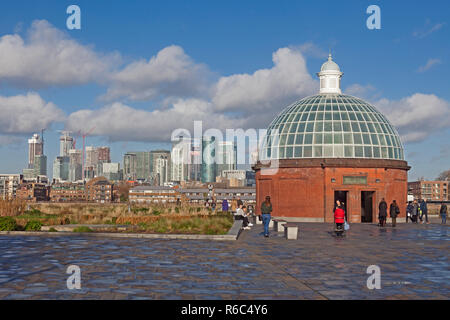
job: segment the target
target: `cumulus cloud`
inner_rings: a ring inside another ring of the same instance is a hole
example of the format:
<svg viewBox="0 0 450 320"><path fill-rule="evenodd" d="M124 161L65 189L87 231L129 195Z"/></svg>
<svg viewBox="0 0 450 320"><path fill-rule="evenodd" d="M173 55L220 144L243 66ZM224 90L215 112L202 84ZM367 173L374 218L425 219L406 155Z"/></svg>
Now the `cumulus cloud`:
<svg viewBox="0 0 450 320"><path fill-rule="evenodd" d="M441 60L439 59L428 59L427 63L423 66L421 66L416 70L420 73L422 73L428 70L435 65L437 65L441 63Z"/></svg>
<svg viewBox="0 0 450 320"><path fill-rule="evenodd" d="M170 141L172 131L179 128L185 128L192 131L194 121L203 121L203 125L204 129L211 128L224 129L229 128L242 127L247 119L238 119L219 113L215 113L212 108L210 102L198 99L178 99L169 109L151 111L133 108L122 103L115 103L106 106L98 110L80 110L73 113L69 116L65 127L75 131L79 130L86 131L93 128L91 134L96 135L107 136L112 141L140 141L165 142Z"/></svg>
<svg viewBox="0 0 450 320"><path fill-rule="evenodd" d="M44 20L38 20L33 22L26 39L17 34L4 35L0 39L0 82L11 84L21 87L32 88L40 88L50 86L64 86L84 84L95 80L101 82L106 76L115 62L119 61L118 54L102 55L70 38L67 34L59 30Z"/></svg>
<svg viewBox="0 0 450 320"><path fill-rule="evenodd" d="M42 99L38 93L29 93L27 94L8 97L0 96L0 110L1 114L0 121L0 134L27 134L38 131L44 128L48 128L52 123L64 120L64 114L56 105L51 102L47 102Z"/></svg>
<svg viewBox="0 0 450 320"><path fill-rule="evenodd" d="M431 21L427 20L425 26L420 30L418 30L413 32L413 36L417 38L422 39L439 30L446 24L444 23L438 23L431 25Z"/></svg>
<svg viewBox="0 0 450 320"><path fill-rule="evenodd" d="M450 122L450 103L432 94L427 94L417 93L407 97L394 101L386 99L378 100L375 104L388 118L398 130L402 138L403 142L416 142L424 140L430 135L440 130L447 129Z"/></svg>
<svg viewBox="0 0 450 320"><path fill-rule="evenodd" d="M368 85L352 84L345 89L345 94L346 94L361 98L370 98L376 92L376 88L373 86L369 84Z"/></svg>
<svg viewBox="0 0 450 320"><path fill-rule="evenodd" d="M207 79L209 72L208 68L204 65L195 63L192 58L185 54L184 50L180 46L172 45L161 50L153 57L148 60L142 60L131 63L122 70L112 75L110 79L111 84L106 93L101 99L111 101L117 99L124 98L135 101L140 100L148 100L159 97L190 97L200 95L207 90Z"/></svg>
<svg viewBox="0 0 450 320"><path fill-rule="evenodd" d="M261 69L256 71L252 74L238 74L229 76L221 77L215 86L212 102L216 110L221 111L225 111L237 110L248 113L255 113L263 111L273 111L274 108L278 109L286 104L295 100L314 93L318 92L318 82L312 78L307 69L305 59L300 51L289 48L280 48L273 54L272 58L274 65L271 69Z"/></svg>

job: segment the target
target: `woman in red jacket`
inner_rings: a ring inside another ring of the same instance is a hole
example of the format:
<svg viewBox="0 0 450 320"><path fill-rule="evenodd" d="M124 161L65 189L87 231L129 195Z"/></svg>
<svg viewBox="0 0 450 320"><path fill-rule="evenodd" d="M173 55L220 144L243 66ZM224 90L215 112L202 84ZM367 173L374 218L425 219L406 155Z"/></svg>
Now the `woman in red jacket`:
<svg viewBox="0 0 450 320"><path fill-rule="evenodd" d="M345 212L339 200L337 200L334 212L334 217L336 226L336 230L339 231L343 232L344 231L345 213Z"/></svg>

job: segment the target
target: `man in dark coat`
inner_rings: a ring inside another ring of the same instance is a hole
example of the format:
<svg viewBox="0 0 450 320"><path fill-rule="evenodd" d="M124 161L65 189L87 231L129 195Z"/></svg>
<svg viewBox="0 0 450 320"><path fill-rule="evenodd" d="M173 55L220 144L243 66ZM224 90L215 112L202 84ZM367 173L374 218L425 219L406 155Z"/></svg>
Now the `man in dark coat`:
<svg viewBox="0 0 450 320"><path fill-rule="evenodd" d="M446 224L447 212L447 208L446 204L442 203L440 209L440 213L442 221L442 224Z"/></svg>
<svg viewBox="0 0 450 320"><path fill-rule="evenodd" d="M411 222L413 222L412 215L413 206L411 201L409 201L406 209L406 223L408 223L408 219L411 219Z"/></svg>
<svg viewBox="0 0 450 320"><path fill-rule="evenodd" d="M396 227L396 219L398 215L400 212L400 210L396 202L396 200L392 200L394 201L390 204L390 215L392 219L392 227Z"/></svg>
<svg viewBox="0 0 450 320"><path fill-rule="evenodd" d="M421 214L420 219L423 225L424 221L423 220L423 215L425 215L425 221L428 225L429 224L427 212L427 204L425 199L422 199L421 203L420 201L420 206Z"/></svg>
<svg viewBox="0 0 450 320"><path fill-rule="evenodd" d="M415 199L412 205L412 210L411 214L412 216L412 220L414 223L418 223L418 215L419 207L417 203L417 199L416 201Z"/></svg>
<svg viewBox="0 0 450 320"><path fill-rule="evenodd" d="M379 226L384 227L385 225L386 220L387 216L387 204L384 198L383 197L379 205Z"/></svg>

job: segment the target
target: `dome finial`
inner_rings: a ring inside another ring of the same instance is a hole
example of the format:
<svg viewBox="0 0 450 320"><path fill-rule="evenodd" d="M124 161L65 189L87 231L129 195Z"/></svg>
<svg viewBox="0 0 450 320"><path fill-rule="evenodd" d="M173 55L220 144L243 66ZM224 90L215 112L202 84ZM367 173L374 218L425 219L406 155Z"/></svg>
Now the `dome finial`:
<svg viewBox="0 0 450 320"><path fill-rule="evenodd" d="M332 60L331 48L329 48L328 60L322 65L321 70L317 75L319 76L320 80L320 93L336 93L341 94L340 84L340 80L343 74L340 70L339 66Z"/></svg>

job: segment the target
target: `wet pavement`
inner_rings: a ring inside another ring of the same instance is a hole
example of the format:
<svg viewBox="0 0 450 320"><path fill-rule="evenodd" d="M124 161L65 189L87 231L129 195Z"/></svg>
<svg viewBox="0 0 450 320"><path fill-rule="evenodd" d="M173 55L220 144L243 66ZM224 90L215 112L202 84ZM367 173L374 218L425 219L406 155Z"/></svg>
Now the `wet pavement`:
<svg viewBox="0 0 450 320"><path fill-rule="evenodd" d="M332 225L319 223L301 223L298 240L285 240L282 233L272 232L269 238L263 238L261 224L243 232L237 241L170 240L94 238L87 236L0 236L0 299L450 299L450 227L435 224L425 225L400 224L395 228L380 228L371 224L353 224L345 238L335 238L332 233ZM81 267L81 289L68 290L66 283L69 275L65 272L70 264ZM381 271L381 289L368 290L366 269L371 265L378 265Z"/></svg>

